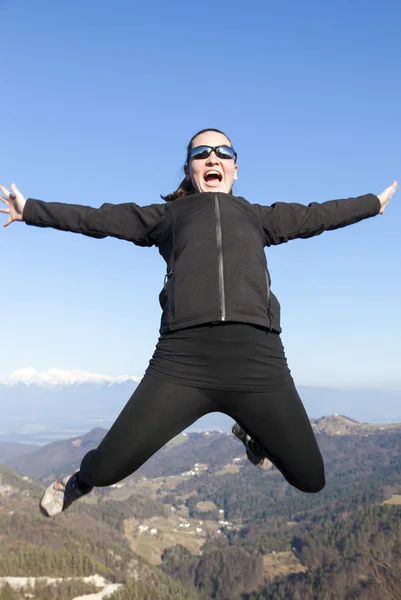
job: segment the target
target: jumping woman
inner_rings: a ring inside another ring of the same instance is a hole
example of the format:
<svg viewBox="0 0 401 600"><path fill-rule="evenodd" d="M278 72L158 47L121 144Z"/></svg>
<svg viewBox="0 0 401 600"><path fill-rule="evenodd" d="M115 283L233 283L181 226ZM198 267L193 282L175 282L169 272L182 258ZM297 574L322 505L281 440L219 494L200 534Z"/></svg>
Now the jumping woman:
<svg viewBox="0 0 401 600"><path fill-rule="evenodd" d="M17 220L39 227L50 227L98 238L110 236L129 241L139 246L156 246L167 265L164 285L159 297L162 310L160 337L144 377L99 446L85 455L78 470L55 482L46 489L40 502L41 511L47 516L56 516L96 486L110 486L129 476L171 439L207 413L218 411L234 418L233 433L243 442L249 461L262 468L270 460L291 485L304 492L319 492L325 485L323 461L311 425L288 368L280 335L280 306L271 288L264 248L299 238L307 238L382 214L398 185L395 181L379 195L369 194L352 198L305 205L296 203L275 203L270 206L249 203L245 198L233 195L232 186L237 177L237 155L228 137L220 130L206 129L193 136L187 148L184 179L176 191L163 198L165 202L141 207L133 203L105 204L98 208L25 199L14 183L10 190L0 186L5 207L0 210L8 215L6 226Z"/></svg>

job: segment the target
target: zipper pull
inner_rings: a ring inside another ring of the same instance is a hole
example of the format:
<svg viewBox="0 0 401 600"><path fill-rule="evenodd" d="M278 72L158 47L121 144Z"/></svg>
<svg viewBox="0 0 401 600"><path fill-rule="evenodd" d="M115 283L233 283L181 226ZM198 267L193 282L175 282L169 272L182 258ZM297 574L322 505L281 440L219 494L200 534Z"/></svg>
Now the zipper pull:
<svg viewBox="0 0 401 600"><path fill-rule="evenodd" d="M164 284L165 286L169 278L173 273L173 271L171 268L170 271L167 272L164 278Z"/></svg>

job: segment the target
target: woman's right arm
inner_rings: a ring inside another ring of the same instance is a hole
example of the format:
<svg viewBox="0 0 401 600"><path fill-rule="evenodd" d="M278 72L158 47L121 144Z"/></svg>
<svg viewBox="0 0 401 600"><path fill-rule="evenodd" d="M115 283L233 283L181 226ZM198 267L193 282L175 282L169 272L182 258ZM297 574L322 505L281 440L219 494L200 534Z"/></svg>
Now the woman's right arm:
<svg viewBox="0 0 401 600"><path fill-rule="evenodd" d="M12 184L10 193L4 186L0 186L0 190L3 194L2 201L9 207L0 211L10 215L4 227L15 221L23 221L28 224L43 227L51 227L56 229L78 233L97 238L103 238L109 236L127 240L142 246L149 246L157 244L160 229L159 225L165 213L166 204L157 204L141 207L133 203L115 204L104 204L98 208L73 204L51 203L30 199L26 200L16 186Z"/></svg>

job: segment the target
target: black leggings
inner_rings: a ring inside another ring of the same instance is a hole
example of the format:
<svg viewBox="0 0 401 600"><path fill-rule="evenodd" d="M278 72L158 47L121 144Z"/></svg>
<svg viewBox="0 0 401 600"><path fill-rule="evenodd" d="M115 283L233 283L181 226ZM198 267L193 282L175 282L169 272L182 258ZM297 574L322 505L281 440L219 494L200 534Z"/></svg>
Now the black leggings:
<svg viewBox="0 0 401 600"><path fill-rule="evenodd" d="M311 425L290 374L278 385L272 385L269 391L259 392L239 391L231 392L190 387L164 381L147 374L142 380L121 413L96 450L90 451L83 459L80 470L81 482L95 486L106 486L119 482L134 472L165 444L205 414L218 411L226 414L236 421L255 441L255 451L267 457L281 472L289 483L304 492L318 492L325 486L323 461Z"/></svg>

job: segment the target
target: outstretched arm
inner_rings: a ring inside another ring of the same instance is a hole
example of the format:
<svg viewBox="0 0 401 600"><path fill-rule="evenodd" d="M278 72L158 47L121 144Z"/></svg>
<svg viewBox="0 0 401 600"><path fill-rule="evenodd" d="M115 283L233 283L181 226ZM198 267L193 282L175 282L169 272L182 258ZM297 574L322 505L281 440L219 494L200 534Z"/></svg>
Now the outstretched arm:
<svg viewBox="0 0 401 600"><path fill-rule="evenodd" d="M56 229L78 233L97 238L103 238L109 236L127 240L142 246L149 246L157 244L160 227L166 208L165 204L157 204L141 207L133 203L115 204L104 204L99 208L71 204L51 203L30 199L26 200L16 186L12 184L10 193L4 186L0 186L0 191L4 194L0 198L6 204L7 208L1 208L0 212L8 214L9 218L3 226L7 226L15 221L24 221L28 224L43 227L51 227Z"/></svg>
<svg viewBox="0 0 401 600"><path fill-rule="evenodd" d="M332 230L356 223L364 219L383 213L389 201L397 188L397 181L394 182L379 195L369 194L363 196L341 200L334 200L322 203L312 203L307 206L295 203L276 203L271 206L260 206L260 215L265 236L266 245L275 245L299 238L309 238L328 230Z"/></svg>

